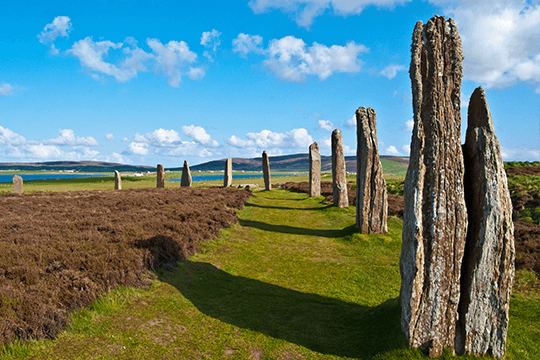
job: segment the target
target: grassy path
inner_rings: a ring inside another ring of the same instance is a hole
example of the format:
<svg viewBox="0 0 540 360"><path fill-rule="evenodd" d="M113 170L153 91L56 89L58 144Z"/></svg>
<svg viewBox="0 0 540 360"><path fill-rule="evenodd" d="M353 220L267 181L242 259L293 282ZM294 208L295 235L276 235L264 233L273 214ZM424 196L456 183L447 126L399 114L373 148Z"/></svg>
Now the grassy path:
<svg viewBox="0 0 540 360"><path fill-rule="evenodd" d="M385 235L363 235L355 232L355 208L339 209L329 205L322 198L308 198L304 195L277 190L255 192L254 196L239 214L240 223L223 232L221 239L204 245L202 252L181 263L175 272L158 271L158 279L150 290L130 289L117 289L74 317L72 327L56 340L10 347L5 358L96 359L325 359L417 359L423 356L416 350L406 349L405 339L400 329L400 309L398 301L400 279L398 262L401 244L402 220L394 217L389 219L389 233ZM539 301L531 302L526 298L523 306L532 308L523 315L524 327L531 327L540 312ZM524 337L534 343L538 334L534 327L526 334L518 333L514 338ZM517 344L511 352L517 354L524 351L523 345ZM446 353L442 358L452 358Z"/></svg>

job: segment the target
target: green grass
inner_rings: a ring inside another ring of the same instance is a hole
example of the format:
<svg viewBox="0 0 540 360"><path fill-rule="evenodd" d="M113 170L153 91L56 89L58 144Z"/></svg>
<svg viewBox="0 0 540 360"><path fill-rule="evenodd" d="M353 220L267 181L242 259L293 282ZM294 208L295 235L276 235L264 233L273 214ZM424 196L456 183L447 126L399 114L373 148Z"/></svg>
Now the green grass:
<svg viewBox="0 0 540 360"><path fill-rule="evenodd" d="M398 176L405 176L407 171L408 165L395 161L385 159L381 159L381 166L382 164L384 174Z"/></svg>
<svg viewBox="0 0 540 360"><path fill-rule="evenodd" d="M399 266L402 220L395 217L389 217L389 233L384 235L362 235L355 230L355 208L341 209L328 205L323 198L309 198L304 194L275 190L255 192L254 196L239 214L239 223L223 231L219 239L202 245L202 252L179 264L174 272L157 271L158 278L148 290L121 288L114 290L89 308L72 315L72 325L54 341L41 341L28 344L18 343L4 348L4 359L160 359L165 358L212 359L425 359L418 350L406 348L405 338L400 329L400 306L398 300L400 283ZM540 300L537 278L529 272L518 272L515 291L512 299L507 359L540 359L540 340L539 336ZM441 359L453 358L447 351Z"/></svg>

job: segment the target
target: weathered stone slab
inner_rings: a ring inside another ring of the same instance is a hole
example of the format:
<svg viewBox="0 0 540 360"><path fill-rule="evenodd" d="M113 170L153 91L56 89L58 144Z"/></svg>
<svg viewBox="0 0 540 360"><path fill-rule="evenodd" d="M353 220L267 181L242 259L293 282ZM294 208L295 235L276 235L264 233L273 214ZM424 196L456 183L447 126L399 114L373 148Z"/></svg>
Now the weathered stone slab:
<svg viewBox="0 0 540 360"><path fill-rule="evenodd" d="M376 125L376 112L371 108L360 107L356 112L357 126L357 157L356 218L356 226L365 234L381 234L387 232L387 222L388 206L386 182L383 176L383 171L378 152L378 145Z"/></svg>
<svg viewBox="0 0 540 360"><path fill-rule="evenodd" d="M232 158L227 158L225 162L224 177L224 187L230 187L232 184Z"/></svg>
<svg viewBox="0 0 540 360"><path fill-rule="evenodd" d="M16 194L23 194L23 181L22 177L18 176L19 175L14 175L13 178L12 183L13 181L13 193Z"/></svg>
<svg viewBox="0 0 540 360"><path fill-rule="evenodd" d="M343 142L341 132L339 129L335 129L332 133L331 141L332 151L332 165L333 199L334 206L335 205L342 208L348 207L348 199L346 177L346 170L343 147Z"/></svg>
<svg viewBox="0 0 540 360"><path fill-rule="evenodd" d="M474 92L470 100L468 110L468 124L466 141L463 147L465 167L465 194L468 216L468 227L461 281L461 299L459 307L458 335L456 339L456 352L479 355L491 354L502 359L505 354L509 315L509 305L515 270L514 266L515 254L512 215L512 206L499 144L493 124L484 91L480 86Z"/></svg>
<svg viewBox="0 0 540 360"><path fill-rule="evenodd" d="M115 170L114 174L115 182L115 190L120 190L122 189L121 176L119 172Z"/></svg>
<svg viewBox="0 0 540 360"><path fill-rule="evenodd" d="M157 166L157 188L164 188L165 180L164 172L164 168L163 165L159 164Z"/></svg>
<svg viewBox="0 0 540 360"><path fill-rule="evenodd" d="M263 150L262 157L262 162L263 174L265 186L265 190L271 190L272 187L271 182L271 177L270 170L269 161L267 153Z"/></svg>
<svg viewBox="0 0 540 360"><path fill-rule="evenodd" d="M400 267L402 282L400 295L402 310L401 325L409 345L420 348L432 357L441 355L443 347L454 350L456 333L457 307L459 302L461 265L464 251L467 225L467 213L465 204L463 180L464 172L463 157L460 141L461 125L460 98L463 58L461 40L453 20L435 16L424 25L419 21L414 29L410 70L412 85L414 120L410 160L404 187L404 218Z"/></svg>
<svg viewBox="0 0 540 360"><path fill-rule="evenodd" d="M192 178L187 160L185 160L183 165L181 181L181 187L191 187L192 183Z"/></svg>
<svg viewBox="0 0 540 360"><path fill-rule="evenodd" d="M310 197L317 197L321 195L320 183L321 179L321 159L320 152L318 144L315 142L309 146L309 193Z"/></svg>

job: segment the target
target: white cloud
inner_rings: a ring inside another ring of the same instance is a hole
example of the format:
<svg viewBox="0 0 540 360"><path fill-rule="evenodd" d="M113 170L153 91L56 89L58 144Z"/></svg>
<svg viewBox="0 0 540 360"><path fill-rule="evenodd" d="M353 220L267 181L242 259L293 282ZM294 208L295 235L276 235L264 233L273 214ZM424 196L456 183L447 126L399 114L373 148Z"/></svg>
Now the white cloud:
<svg viewBox="0 0 540 360"><path fill-rule="evenodd" d="M353 117L349 119L345 122L344 126L349 129L356 129L357 125L356 114L352 116Z"/></svg>
<svg viewBox="0 0 540 360"><path fill-rule="evenodd" d="M212 147L218 147L219 143L211 138L209 134L207 134L205 129L200 126L189 125L191 126L182 126L182 134L193 139L197 142L204 145Z"/></svg>
<svg viewBox="0 0 540 360"><path fill-rule="evenodd" d="M412 131L414 127L414 119L409 119L411 120L407 120L401 129L404 132L412 132Z"/></svg>
<svg viewBox="0 0 540 360"><path fill-rule="evenodd" d="M105 137L107 141L114 141L114 135L110 133L108 134L106 134Z"/></svg>
<svg viewBox="0 0 540 360"><path fill-rule="evenodd" d="M149 145L155 147L173 147L181 143L181 139L178 132L174 130L167 130L160 128L152 132L141 135L137 133L134 135L134 139L132 143ZM138 145L133 145L136 147L141 147Z"/></svg>
<svg viewBox="0 0 540 360"><path fill-rule="evenodd" d="M60 129L59 131L60 135L56 138L43 141L43 144L48 145L71 146L99 146L98 142L94 138L90 136L86 137L76 137L73 130L69 129Z"/></svg>
<svg viewBox="0 0 540 360"><path fill-rule="evenodd" d="M403 150L405 154L409 155L411 150L410 145L403 145L402 147L402 151Z"/></svg>
<svg viewBox="0 0 540 360"><path fill-rule="evenodd" d="M181 77L182 73L181 69L187 64L192 63L197 59L197 54L190 50L186 42L182 41L171 41L164 46L158 39L148 39L147 43L155 54L155 58L156 62L154 67L156 74L162 74L168 78L168 84L173 87L178 87L180 82L182 82Z"/></svg>
<svg viewBox="0 0 540 360"><path fill-rule="evenodd" d="M313 139L304 128L298 128L285 133L278 133L267 130L263 130L258 133L250 132L244 136L248 139L246 140L241 139L234 135L227 139L226 143L231 146L238 148L252 148L270 151L274 153L280 153L276 150L291 149L307 149L313 141Z"/></svg>
<svg viewBox="0 0 540 360"><path fill-rule="evenodd" d="M263 13L272 9L279 9L287 13L293 14L295 20L299 26L308 27L312 24L314 18L324 13L327 9L332 8L335 14L343 16L354 15L360 14L365 7L372 5L380 7L386 7L391 8L397 4L403 4L412 0L320 0L319 0L251 0L248 4L255 13Z"/></svg>
<svg viewBox="0 0 540 360"><path fill-rule="evenodd" d="M540 148L535 149L523 148L509 148L501 146L501 154L504 161L538 161L540 158Z"/></svg>
<svg viewBox="0 0 540 360"><path fill-rule="evenodd" d="M502 0L484 1L429 0L435 4L441 6L456 22L462 41L465 59L463 65L465 79L473 80L488 88L505 88L520 82L530 83L536 86L537 92L540 91L540 4L538 0L527 1L523 0L509 1Z"/></svg>
<svg viewBox="0 0 540 360"><path fill-rule="evenodd" d="M149 147L148 143L142 143L134 141L130 143L128 147L130 152L133 154L140 155L147 155L149 151L148 147Z"/></svg>
<svg viewBox="0 0 540 360"><path fill-rule="evenodd" d="M283 38L271 40L268 48L266 52L268 59L264 61L264 65L281 79L286 81L301 82L305 80L306 75L316 75L323 81L335 72L359 72L362 63L358 58L360 53L370 51L363 45L357 44L353 41L349 42L346 46L333 45L329 47L314 42L311 47L307 47L303 40L290 35Z"/></svg>
<svg viewBox="0 0 540 360"><path fill-rule="evenodd" d="M0 95L4 96L8 96L13 94L14 88L9 84L5 83L0 86Z"/></svg>
<svg viewBox="0 0 540 360"><path fill-rule="evenodd" d="M72 28L72 25L69 17L65 16L59 16L54 19L52 23L46 25L43 31L37 36L40 42L47 45L53 43L58 36L67 37Z"/></svg>
<svg viewBox="0 0 540 360"><path fill-rule="evenodd" d="M244 57L250 52L258 52L260 53L264 51L261 46L263 39L260 35L252 35L241 33L232 41L233 48L233 52L238 52Z"/></svg>
<svg viewBox="0 0 540 360"><path fill-rule="evenodd" d="M469 97L467 97L462 91L460 97L461 103L461 108L468 107L469 103Z"/></svg>
<svg viewBox="0 0 540 360"><path fill-rule="evenodd" d="M125 136L122 140L122 142L127 142L130 140L126 137Z"/></svg>
<svg viewBox="0 0 540 360"><path fill-rule="evenodd" d="M22 145L26 144L26 139L22 136L18 134L7 128L0 126L0 144L5 145L19 146Z"/></svg>
<svg viewBox="0 0 540 360"><path fill-rule="evenodd" d="M385 151L387 153L385 154L397 156L401 155L400 153L395 146L391 145L387 147Z"/></svg>
<svg viewBox="0 0 540 360"><path fill-rule="evenodd" d="M328 131L332 131L334 127L334 124L331 122L327 120L318 120L318 122L319 128Z"/></svg>
<svg viewBox="0 0 540 360"><path fill-rule="evenodd" d="M220 37L221 33L214 29L211 31L207 32L203 32L202 35L200 44L206 47L212 47L213 51L216 51L217 48L221 43Z"/></svg>
<svg viewBox="0 0 540 360"><path fill-rule="evenodd" d="M396 76L397 72L402 71L406 69L405 66L392 64L387 66L379 73L382 75L386 77L391 80L392 79Z"/></svg>
<svg viewBox="0 0 540 360"><path fill-rule="evenodd" d="M82 66L88 68L89 70L101 73L115 77L117 81L124 82L136 76L137 72L136 68L126 67L120 69L114 65L105 61L103 59L108 53L110 49L119 49L124 45L121 43L114 43L110 41L103 41L95 42L89 37L74 43L71 49L67 51L78 58ZM136 60L134 64L139 64Z"/></svg>
<svg viewBox="0 0 540 360"><path fill-rule="evenodd" d="M205 75L205 71L201 68L196 68L190 67L190 69L188 73L189 78L192 80L201 80Z"/></svg>

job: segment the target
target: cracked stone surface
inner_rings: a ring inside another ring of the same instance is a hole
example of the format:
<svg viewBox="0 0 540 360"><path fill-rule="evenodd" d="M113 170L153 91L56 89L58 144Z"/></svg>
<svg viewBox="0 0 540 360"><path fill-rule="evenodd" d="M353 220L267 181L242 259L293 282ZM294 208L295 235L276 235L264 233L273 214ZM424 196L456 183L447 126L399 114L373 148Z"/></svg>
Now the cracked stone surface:
<svg viewBox="0 0 540 360"><path fill-rule="evenodd" d="M333 204L341 208L345 208L349 206L348 199L346 177L346 168L343 147L343 143L341 131L339 129L335 129L332 133L331 141L332 151L332 171L333 193Z"/></svg>
<svg viewBox="0 0 540 360"><path fill-rule="evenodd" d="M191 174L187 160L185 160L183 166L181 181L181 187L191 187L192 183L192 178Z"/></svg>
<svg viewBox="0 0 540 360"><path fill-rule="evenodd" d="M163 165L159 164L157 166L157 188L164 188L165 180L164 173L164 169Z"/></svg>
<svg viewBox="0 0 540 360"><path fill-rule="evenodd" d="M271 177L270 170L269 161L267 153L263 150L262 157L262 164L264 181L266 190L271 190L272 186L271 184L271 180L270 175Z"/></svg>
<svg viewBox="0 0 540 360"><path fill-rule="evenodd" d="M456 341L456 351L460 353L480 355L492 354L501 359L505 354L509 315L509 306L515 271L514 265L515 253L512 214L512 205L499 143L494 128L484 90L480 86L474 92L470 100L468 110L468 125L465 143L463 147L465 170L465 193L469 222L461 280L461 298L459 306L459 318Z"/></svg>
<svg viewBox="0 0 540 360"><path fill-rule="evenodd" d="M13 193L16 194L23 194L23 178L18 175L14 175L12 180L13 184Z"/></svg>
<svg viewBox="0 0 540 360"><path fill-rule="evenodd" d="M227 158L225 162L224 177L224 187L230 187L232 184L232 158Z"/></svg>
<svg viewBox="0 0 540 360"><path fill-rule="evenodd" d="M115 183L115 190L120 190L122 189L121 176L120 174L116 169L114 173Z"/></svg>
<svg viewBox="0 0 540 360"><path fill-rule="evenodd" d="M320 186L321 178L321 159L320 152L318 144L315 142L309 146L309 197L317 197L321 195L321 184Z"/></svg>
<svg viewBox="0 0 540 360"><path fill-rule="evenodd" d="M435 16L424 25L420 20L413 31L412 56L410 71L412 86L414 121L410 160L404 187L404 208L403 241L400 260L402 317L401 325L409 345L420 348L432 357L440 356L444 346L454 352L460 290L460 278L467 228L467 214L464 190L464 168L461 144L461 119L460 98L463 56L460 36L453 20Z"/></svg>
<svg viewBox="0 0 540 360"><path fill-rule="evenodd" d="M356 112L357 126L357 157L356 218L356 226L365 234L381 234L387 232L387 222L388 206L386 182L383 176L383 171L379 156L376 125L376 112L371 108L360 107Z"/></svg>

